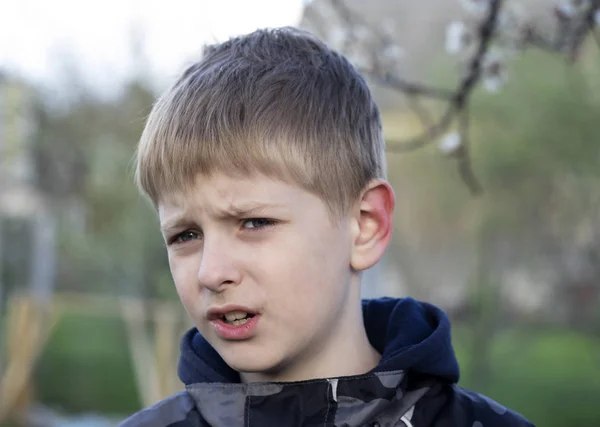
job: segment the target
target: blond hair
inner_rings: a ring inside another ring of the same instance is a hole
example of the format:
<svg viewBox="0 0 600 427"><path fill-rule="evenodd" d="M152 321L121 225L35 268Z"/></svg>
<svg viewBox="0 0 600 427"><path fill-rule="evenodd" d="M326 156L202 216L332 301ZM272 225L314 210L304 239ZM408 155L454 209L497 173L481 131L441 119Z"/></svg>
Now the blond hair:
<svg viewBox="0 0 600 427"><path fill-rule="evenodd" d="M190 187L199 174L208 175L216 171L242 176L260 173L290 181L321 197L331 211L341 213L351 205L372 178L385 178L385 153L379 111L364 80L346 58L330 49L310 34L293 28L281 28L273 30L262 30L218 44L206 47L201 60L187 69L175 84L158 100L149 116L138 147L136 171L136 181L140 189L157 205L164 194Z"/></svg>

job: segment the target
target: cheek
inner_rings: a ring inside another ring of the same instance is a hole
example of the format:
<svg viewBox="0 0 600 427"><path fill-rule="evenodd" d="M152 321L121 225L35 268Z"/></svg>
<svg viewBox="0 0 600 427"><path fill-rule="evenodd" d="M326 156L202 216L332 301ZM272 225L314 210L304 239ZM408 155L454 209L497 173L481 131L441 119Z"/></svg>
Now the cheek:
<svg viewBox="0 0 600 427"><path fill-rule="evenodd" d="M277 280L273 285L277 288L278 304L287 315L296 319L300 318L317 321L322 317L323 311L327 311L341 299L348 286L350 250L346 246L343 236L329 236L328 233L316 232L312 238L306 239L297 239L293 242L289 242L285 248L277 252L276 261L271 266L271 273L276 272L274 276Z"/></svg>
<svg viewBox="0 0 600 427"><path fill-rule="evenodd" d="M199 287L197 285L197 270L193 258L189 257L179 257L175 255L169 255L169 264L173 280L178 294L183 304L186 308L190 305L192 305L199 291Z"/></svg>

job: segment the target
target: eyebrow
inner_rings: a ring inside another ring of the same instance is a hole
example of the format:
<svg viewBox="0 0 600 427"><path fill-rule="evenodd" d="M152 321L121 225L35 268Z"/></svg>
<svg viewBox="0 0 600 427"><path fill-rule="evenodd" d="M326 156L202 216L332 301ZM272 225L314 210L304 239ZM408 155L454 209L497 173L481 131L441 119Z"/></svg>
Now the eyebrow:
<svg viewBox="0 0 600 427"><path fill-rule="evenodd" d="M220 210L219 216L224 218L237 217L249 217L257 215L264 214L266 210L279 207L279 205L272 204L266 203L242 203L240 204L230 204L226 209Z"/></svg>
<svg viewBox="0 0 600 427"><path fill-rule="evenodd" d="M244 203L242 204L231 204L224 209L219 209L218 218L220 219L243 218L247 218L264 214L266 210L281 207L280 205L265 203ZM191 220L184 212L180 214L172 215L160 224L161 230L166 231L174 229L191 227L196 225L195 221Z"/></svg>
<svg viewBox="0 0 600 427"><path fill-rule="evenodd" d="M160 228L163 232L174 229L181 228L186 228L194 225L194 222L190 220L183 214L177 214L179 215L174 215L168 218L160 223Z"/></svg>

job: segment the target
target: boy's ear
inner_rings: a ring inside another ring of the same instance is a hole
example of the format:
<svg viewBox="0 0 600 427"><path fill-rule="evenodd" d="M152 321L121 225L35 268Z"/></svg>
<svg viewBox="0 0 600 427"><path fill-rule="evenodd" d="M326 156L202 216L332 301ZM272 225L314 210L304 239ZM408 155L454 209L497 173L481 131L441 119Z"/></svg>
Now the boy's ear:
<svg viewBox="0 0 600 427"><path fill-rule="evenodd" d="M355 271L363 271L375 265L380 259L388 246L393 230L393 215L395 204L395 196L390 184L382 180L373 180L367 186L360 197L353 219L353 244L350 264Z"/></svg>

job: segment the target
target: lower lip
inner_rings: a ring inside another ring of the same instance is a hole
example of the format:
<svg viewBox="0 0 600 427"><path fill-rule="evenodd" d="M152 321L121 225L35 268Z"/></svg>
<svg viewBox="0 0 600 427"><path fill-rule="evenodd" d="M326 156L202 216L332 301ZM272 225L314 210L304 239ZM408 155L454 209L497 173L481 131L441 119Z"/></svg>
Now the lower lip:
<svg viewBox="0 0 600 427"><path fill-rule="evenodd" d="M242 325L232 325L227 323L221 319L210 321L218 336L227 340L243 340L251 338L256 332L257 325L260 315L256 315Z"/></svg>

